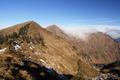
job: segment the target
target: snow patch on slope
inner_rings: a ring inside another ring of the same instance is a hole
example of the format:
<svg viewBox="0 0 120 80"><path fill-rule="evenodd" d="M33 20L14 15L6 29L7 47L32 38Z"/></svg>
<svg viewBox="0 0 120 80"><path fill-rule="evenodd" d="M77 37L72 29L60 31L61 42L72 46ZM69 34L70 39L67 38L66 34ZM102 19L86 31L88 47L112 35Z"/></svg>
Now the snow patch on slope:
<svg viewBox="0 0 120 80"><path fill-rule="evenodd" d="M14 47L16 51L21 48L21 46L17 44L14 46Z"/></svg>
<svg viewBox="0 0 120 80"><path fill-rule="evenodd" d="M4 49L0 49L0 53L2 53L8 48L2 48Z"/></svg>

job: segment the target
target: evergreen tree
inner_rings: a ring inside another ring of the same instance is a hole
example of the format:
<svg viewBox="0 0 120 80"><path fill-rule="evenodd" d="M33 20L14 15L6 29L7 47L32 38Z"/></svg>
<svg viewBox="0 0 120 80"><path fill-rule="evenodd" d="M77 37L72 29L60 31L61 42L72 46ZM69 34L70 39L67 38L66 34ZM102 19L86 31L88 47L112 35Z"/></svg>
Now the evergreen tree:
<svg viewBox="0 0 120 80"><path fill-rule="evenodd" d="M18 34L15 32L13 32L12 36L14 39L18 38Z"/></svg>
<svg viewBox="0 0 120 80"><path fill-rule="evenodd" d="M2 35L0 35L0 44L3 44L5 41L5 37Z"/></svg>

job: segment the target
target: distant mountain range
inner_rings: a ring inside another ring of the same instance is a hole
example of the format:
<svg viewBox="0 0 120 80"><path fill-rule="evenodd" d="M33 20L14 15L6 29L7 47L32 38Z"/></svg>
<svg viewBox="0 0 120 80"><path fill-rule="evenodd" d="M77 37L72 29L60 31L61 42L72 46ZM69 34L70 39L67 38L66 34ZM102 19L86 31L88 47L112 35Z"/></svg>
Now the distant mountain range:
<svg viewBox="0 0 120 80"><path fill-rule="evenodd" d="M0 78L18 80L24 79L31 80L35 79L36 80L40 80L37 78L41 78L43 80L69 80L72 78L76 80L76 76L78 78L81 74L83 78L88 79L88 78L92 79L100 75L100 72L95 65L103 64L106 65L113 63L120 60L120 44L113 39L114 37L116 40L116 36L113 36L113 31L110 31L106 33L98 32L94 33L90 33L88 39L85 41L75 37L67 34L61 29L56 25L52 25L47 27L48 28L44 28L35 22L33 21L30 21L12 26L2 30L0 30L0 61L1 65L0 70ZM119 33L119 31L116 32ZM33 70L33 72L30 71Z"/></svg>
<svg viewBox="0 0 120 80"><path fill-rule="evenodd" d="M120 30L112 29L109 30L105 33L111 36L111 37L117 41L120 41Z"/></svg>

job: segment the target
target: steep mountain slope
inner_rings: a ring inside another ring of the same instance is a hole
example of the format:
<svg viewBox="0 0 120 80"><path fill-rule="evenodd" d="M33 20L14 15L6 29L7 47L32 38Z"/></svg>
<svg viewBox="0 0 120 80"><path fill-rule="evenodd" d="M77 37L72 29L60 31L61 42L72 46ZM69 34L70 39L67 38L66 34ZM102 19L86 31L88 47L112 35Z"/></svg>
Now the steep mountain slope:
<svg viewBox="0 0 120 80"><path fill-rule="evenodd" d="M85 41L74 37L70 37L66 34L60 29L56 26L53 25L53 26L48 27L48 30L55 34L59 34L58 36L62 37L65 36L69 37L69 41L71 41L71 43L70 44L74 47L72 48L77 49L77 52L76 53L80 54L80 57L84 60L82 61L86 61L86 60L91 62L94 63L99 64L104 63L102 64L109 63L116 61L120 59L120 53L119 48L120 50L119 44L112 38L105 33L100 32L90 33L88 37Z"/></svg>
<svg viewBox="0 0 120 80"><path fill-rule="evenodd" d="M119 44L110 37L107 35L103 33L99 32L96 33L90 34L88 39L86 40L88 41L84 41L76 40L75 43L76 41L75 46L78 51L79 56L80 55L83 60L83 61L88 60L85 62L91 62L97 64L105 64L110 63L116 61L120 59L120 52L119 48L120 50Z"/></svg>
<svg viewBox="0 0 120 80"><path fill-rule="evenodd" d="M90 33L88 37L85 41L81 39L71 36L72 37L68 36L69 37L69 41L71 45L72 46L74 51L76 51L76 54L79 55L75 58L81 59L77 62L79 63L78 66L78 73L76 74L77 78L79 76L80 78L80 75L86 79L86 75L87 77L87 79L91 77L95 77L96 75L100 75L100 76L96 78L98 78L104 75L104 74L102 75L99 73L100 72L95 70L100 70L100 67L99 69L93 65L96 64L108 64L112 62L114 62L120 60L120 47L119 45L115 40L105 33L100 32L96 32L94 33ZM49 32L50 30L53 34L56 33L54 34L59 34L61 33L58 31L61 31L59 28L57 32L56 29L58 27L54 26L53 28L51 25L50 29ZM62 37L68 35L63 32L62 31L62 35L63 36L59 35L58 36ZM76 77L75 80L77 79ZM51 30L51 26L52 28ZM80 69L79 67L80 65Z"/></svg>
<svg viewBox="0 0 120 80"><path fill-rule="evenodd" d="M120 59L120 53L119 48L120 50L118 43L117 45L117 41L116 43L112 38L105 34L100 32L99 32L95 34L93 34L91 35L88 41L87 46L89 46L88 51L88 53L90 48L91 50L89 54L92 56L94 56L93 60L91 61L95 62L102 63L110 63L116 61ZM92 51L94 52L91 52ZM100 62L99 61L100 59Z"/></svg>
<svg viewBox="0 0 120 80"><path fill-rule="evenodd" d="M40 62L47 67L49 67L54 68L57 72L67 74L75 74L75 73L77 69L77 60L75 56L75 52L73 50L72 52L72 47L70 45L65 39L59 38L55 36L52 35L52 33L43 28L33 21L29 21L31 22L27 22L20 24L18 24L14 26L4 29L0 31L1 39L4 39L4 41L0 43L2 43L8 43L3 46L2 44L1 44L1 48L7 47L11 43L11 39L14 39L15 41L19 41L23 51L24 49L25 51L25 53L24 53L27 57L28 58L32 59L33 61ZM17 47L12 47L15 48Z"/></svg>

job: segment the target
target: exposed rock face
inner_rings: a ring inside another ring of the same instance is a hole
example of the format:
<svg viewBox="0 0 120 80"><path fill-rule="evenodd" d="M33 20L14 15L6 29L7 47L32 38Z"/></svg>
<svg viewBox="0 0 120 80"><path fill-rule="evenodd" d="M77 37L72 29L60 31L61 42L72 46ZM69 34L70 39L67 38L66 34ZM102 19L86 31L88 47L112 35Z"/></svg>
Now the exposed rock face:
<svg viewBox="0 0 120 80"><path fill-rule="evenodd" d="M41 65L41 64L25 58L26 55L18 53L17 54L13 54L8 52L6 52L2 55L0 55L0 80L41 80L39 79L46 80L69 80L74 76L70 75L60 74L56 72L53 68L48 68L43 65Z"/></svg>
<svg viewBox="0 0 120 80"><path fill-rule="evenodd" d="M98 66L103 65L100 70L100 74L94 78L92 79L95 80L101 79L106 80L119 80L120 78L120 61L118 61L108 64L104 65L106 64L98 64L100 65Z"/></svg>

